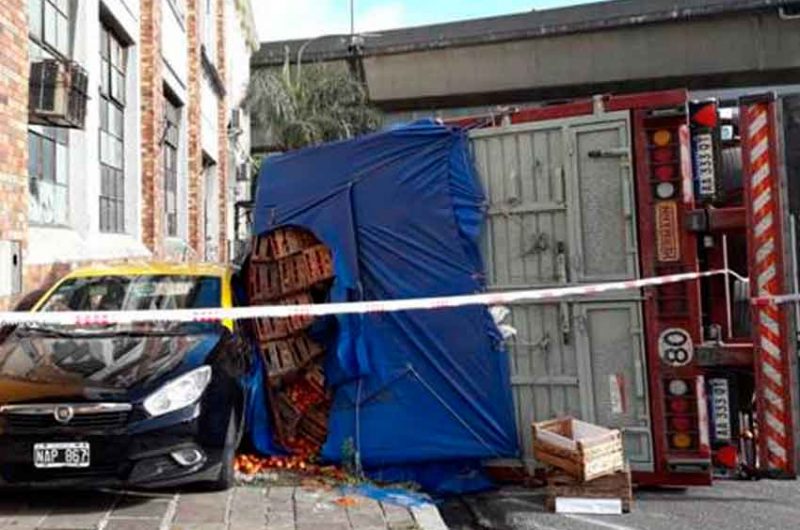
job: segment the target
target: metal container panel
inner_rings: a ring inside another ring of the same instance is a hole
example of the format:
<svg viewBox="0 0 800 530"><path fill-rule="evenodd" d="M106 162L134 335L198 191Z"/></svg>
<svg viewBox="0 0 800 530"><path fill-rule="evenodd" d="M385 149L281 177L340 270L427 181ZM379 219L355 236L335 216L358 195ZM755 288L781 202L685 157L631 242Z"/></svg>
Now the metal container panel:
<svg viewBox="0 0 800 530"><path fill-rule="evenodd" d="M488 197L488 218L483 241L489 289L496 290L572 285L638 277L638 265L627 112L600 115L471 131L471 138L475 163ZM557 302L513 304L511 322L519 334L509 344L511 381L520 442L527 463L534 467L530 423L567 414L624 429L627 454L636 469L651 468L652 455L643 350L639 290L598 295L588 303L573 298ZM612 414L609 376L622 376L622 392L629 401L622 414Z"/></svg>
<svg viewBox="0 0 800 530"><path fill-rule="evenodd" d="M586 126L576 127L571 131L571 141L574 148L572 159L574 165L575 187L574 207L570 211L575 217L575 263L578 282L595 282L636 278L638 271L636 246L636 237L630 168L631 155L627 145L627 123L623 121L611 121Z"/></svg>
<svg viewBox="0 0 800 530"><path fill-rule="evenodd" d="M640 464L651 464L649 408L644 368L643 335L640 301L622 302L576 304L577 326L577 350L581 356L579 363L583 368L581 379L584 392L584 415L591 421L604 426L620 429L625 435L625 455L637 469L643 469Z"/></svg>
<svg viewBox="0 0 800 530"><path fill-rule="evenodd" d="M573 345L565 342L561 329L561 320L559 304L520 304L511 306L511 324L518 330L518 338L510 343L509 354L511 366L511 381L520 442L526 453L526 460L533 462L530 424L534 421L565 415L582 417L577 359Z"/></svg>
<svg viewBox="0 0 800 530"><path fill-rule="evenodd" d="M566 195L564 180L564 141L562 129L557 128L542 129L473 137L472 144L476 166L485 188L489 204L485 243L488 281L493 288L503 288L554 284L559 282L559 273L556 261L558 244L566 245L568 239Z"/></svg>

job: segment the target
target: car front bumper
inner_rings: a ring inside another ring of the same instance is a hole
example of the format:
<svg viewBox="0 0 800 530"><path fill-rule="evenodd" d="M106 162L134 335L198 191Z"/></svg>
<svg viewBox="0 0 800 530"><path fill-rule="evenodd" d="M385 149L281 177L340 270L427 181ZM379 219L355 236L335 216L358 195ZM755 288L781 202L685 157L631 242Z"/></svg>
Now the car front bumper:
<svg viewBox="0 0 800 530"><path fill-rule="evenodd" d="M195 415L175 423L142 432L125 431L112 433L53 431L38 433L0 433L0 487L37 488L117 488L148 489L172 487L194 482L212 481L218 477L221 467L221 446L211 443L203 436L200 421ZM86 468L36 469L33 463L33 444L44 442L88 442L90 446L91 464ZM192 465L181 465L171 454L182 449L196 449L203 454L203 459Z"/></svg>

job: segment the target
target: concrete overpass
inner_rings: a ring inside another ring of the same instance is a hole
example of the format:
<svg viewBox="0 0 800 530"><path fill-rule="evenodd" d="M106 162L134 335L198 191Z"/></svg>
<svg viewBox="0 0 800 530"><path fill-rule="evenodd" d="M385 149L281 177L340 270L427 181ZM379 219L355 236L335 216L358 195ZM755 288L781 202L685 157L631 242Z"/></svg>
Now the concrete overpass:
<svg viewBox="0 0 800 530"><path fill-rule="evenodd" d="M613 91L620 92L681 86L693 89L720 88L748 85L797 83L800 78L800 0L618 0L580 6L389 31L363 38L359 47L371 98L386 111L472 106L537 101ZM304 61L343 61L351 56L349 36L330 36L312 41L265 42L251 60L253 69L274 67L282 62L286 45L294 52L305 43Z"/></svg>

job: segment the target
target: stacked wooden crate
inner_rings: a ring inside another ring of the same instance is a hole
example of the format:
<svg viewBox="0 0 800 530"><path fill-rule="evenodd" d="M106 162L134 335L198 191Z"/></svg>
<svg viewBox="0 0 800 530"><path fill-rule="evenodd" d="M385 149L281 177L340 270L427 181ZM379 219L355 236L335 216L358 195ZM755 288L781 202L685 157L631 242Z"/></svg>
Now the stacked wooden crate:
<svg viewBox="0 0 800 530"><path fill-rule="evenodd" d="M623 512L629 512L632 504L631 472L625 467L621 433L617 430L608 429L568 417L532 424L534 457L540 462L548 465L546 507L555 511L558 498L573 499L618 499Z"/></svg>
<svg viewBox="0 0 800 530"><path fill-rule="evenodd" d="M254 320L254 327L267 370L268 394L278 442L297 452L310 452L322 445L326 437L327 418L330 401L326 393L322 366L324 349L309 336L308 331L314 319L304 314L285 318L265 317ZM252 305L297 305L314 303L313 292L325 292L334 276L331 252L308 232L295 228L281 228L254 239L248 273L248 295Z"/></svg>

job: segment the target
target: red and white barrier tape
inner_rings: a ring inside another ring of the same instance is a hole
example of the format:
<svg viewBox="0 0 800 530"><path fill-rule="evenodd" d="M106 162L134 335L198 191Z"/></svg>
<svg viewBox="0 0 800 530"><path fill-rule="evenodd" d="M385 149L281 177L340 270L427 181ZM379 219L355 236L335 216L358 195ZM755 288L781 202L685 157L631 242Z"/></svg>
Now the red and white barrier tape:
<svg viewBox="0 0 800 530"><path fill-rule="evenodd" d="M498 305L524 301L547 300L576 296L581 296L689 281L721 274L730 274L725 270L715 270L705 272L676 274L635 280L601 283L568 287L423 298L322 304L257 306L225 308L167 310L121 311L31 312L0 312L0 324L35 324L81 326L96 326L112 324L126 324L140 322L194 322L249 319L267 317L284 318L288 317L378 313L414 310L426 310L478 305Z"/></svg>
<svg viewBox="0 0 800 530"><path fill-rule="evenodd" d="M780 305L800 302L800 293L768 296L760 296L752 299L752 304L759 307L763 306Z"/></svg>

